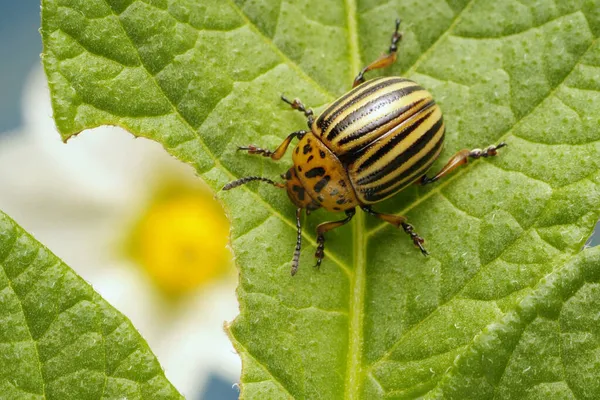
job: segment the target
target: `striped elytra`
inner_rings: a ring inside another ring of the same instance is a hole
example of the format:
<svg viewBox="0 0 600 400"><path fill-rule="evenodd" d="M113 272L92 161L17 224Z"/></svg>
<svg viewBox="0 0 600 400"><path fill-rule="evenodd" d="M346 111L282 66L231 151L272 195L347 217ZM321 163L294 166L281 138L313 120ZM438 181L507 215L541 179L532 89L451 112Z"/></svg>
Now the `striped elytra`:
<svg viewBox="0 0 600 400"><path fill-rule="evenodd" d="M224 186L225 191L252 181L261 181L286 190L289 198L296 207L297 240L290 273L295 274L299 266L301 243L301 215L303 209L307 213L320 208L335 212L345 211L346 217L342 220L321 223L317 228L315 257L319 268L324 257L325 233L349 223L358 207L368 214L403 230L424 255L428 254L423 245L425 240L417 234L404 216L380 213L372 209L372 205L394 195L414 182L425 185L435 182L472 158L495 156L504 143L484 149L460 150L431 179L425 174L441 153L444 142L445 127L441 110L429 92L411 80L399 77L383 77L365 81L364 74L372 70L390 66L396 60L397 46L402 36L398 29L401 21L397 19L388 52L362 69L354 80L354 88L333 102L317 117L297 99L291 101L282 96L282 100L305 115L309 129L293 132L273 151L250 145L237 148L252 154L258 154L276 160L281 159L294 139L300 139L292 154L293 166L281 176L285 182L278 182L259 176L246 176Z"/></svg>
<svg viewBox="0 0 600 400"><path fill-rule="evenodd" d="M393 195L423 175L439 155L442 149L445 130L441 111L430 93L413 81L397 77L372 79L355 88L334 102L322 112L312 125L312 132L318 138L345 164L350 180L358 198L364 204L375 203Z"/></svg>

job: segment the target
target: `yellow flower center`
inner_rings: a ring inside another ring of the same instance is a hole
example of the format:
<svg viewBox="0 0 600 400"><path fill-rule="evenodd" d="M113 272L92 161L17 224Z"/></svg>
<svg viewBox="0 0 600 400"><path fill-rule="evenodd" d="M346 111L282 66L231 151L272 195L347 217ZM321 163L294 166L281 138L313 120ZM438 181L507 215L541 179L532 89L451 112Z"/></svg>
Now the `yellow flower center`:
<svg viewBox="0 0 600 400"><path fill-rule="evenodd" d="M149 208L138 224L133 240L133 256L147 271L151 277L163 291L171 296L188 292L226 272L230 266L230 253L226 248L229 226L222 209L209 192L177 193L158 200Z"/></svg>

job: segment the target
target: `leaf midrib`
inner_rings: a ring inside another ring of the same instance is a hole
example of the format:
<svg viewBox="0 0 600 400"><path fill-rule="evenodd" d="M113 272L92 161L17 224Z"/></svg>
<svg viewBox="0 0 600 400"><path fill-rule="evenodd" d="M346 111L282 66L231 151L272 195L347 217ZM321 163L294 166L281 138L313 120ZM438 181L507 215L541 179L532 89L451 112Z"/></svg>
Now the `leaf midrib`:
<svg viewBox="0 0 600 400"><path fill-rule="evenodd" d="M345 393L345 399L359 399L363 379L362 366L363 362L364 306L364 300L366 265L366 255L367 241L365 235L365 218L364 213L360 212L355 215L353 225L353 272L350 278L350 286L348 306L348 353L346 358ZM351 82L361 69L361 59L359 50L358 25L356 6L355 0L345 0L349 52L351 64L349 82Z"/></svg>

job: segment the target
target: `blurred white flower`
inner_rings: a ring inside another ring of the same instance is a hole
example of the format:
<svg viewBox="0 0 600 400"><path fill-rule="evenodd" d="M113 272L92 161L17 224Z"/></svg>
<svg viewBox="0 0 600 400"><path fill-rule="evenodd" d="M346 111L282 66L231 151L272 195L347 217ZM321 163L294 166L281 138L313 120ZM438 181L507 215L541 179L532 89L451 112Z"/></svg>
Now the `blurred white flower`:
<svg viewBox="0 0 600 400"><path fill-rule="evenodd" d="M222 211L191 168L169 156L159 144L143 139L138 139L118 128L106 127L84 132L64 145L55 129L45 77L38 68L29 79L23 100L24 126L19 131L0 134L0 208L79 273L108 301L128 317L145 338L163 366L167 377L187 398L197 397L210 374L217 374L233 383L239 379L240 361L223 330L223 322L234 318L239 311L235 295L235 275L229 254L225 247L228 227Z"/></svg>

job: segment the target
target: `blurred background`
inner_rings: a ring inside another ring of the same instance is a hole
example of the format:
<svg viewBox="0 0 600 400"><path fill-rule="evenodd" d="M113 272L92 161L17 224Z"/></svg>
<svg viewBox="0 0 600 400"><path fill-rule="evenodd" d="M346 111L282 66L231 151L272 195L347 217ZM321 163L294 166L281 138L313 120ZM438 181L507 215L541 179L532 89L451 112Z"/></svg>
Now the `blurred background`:
<svg viewBox="0 0 600 400"><path fill-rule="evenodd" d="M239 313L235 295L236 273L227 244L229 225L221 207L191 168L172 158L157 143L135 138L118 128L106 127L84 132L64 145L54 127L47 88L39 57L42 47L38 31L40 3L34 0L16 1L0 0L0 208L79 273L109 302L128 317L148 342L164 369L167 377L188 399L226 400L237 399L240 361L222 327Z"/></svg>
<svg viewBox="0 0 600 400"><path fill-rule="evenodd" d="M158 144L136 138L116 128L101 128L83 133L64 145L55 131L45 79L40 64L39 1L0 1L0 207L93 285L100 294L129 318L149 343L162 365L169 380L189 399L227 400L237 398L240 362L223 330L223 322L232 320L239 311L235 297L236 273L226 246L228 224L221 208L191 169L167 155ZM600 244L600 234L595 234L586 245Z"/></svg>

